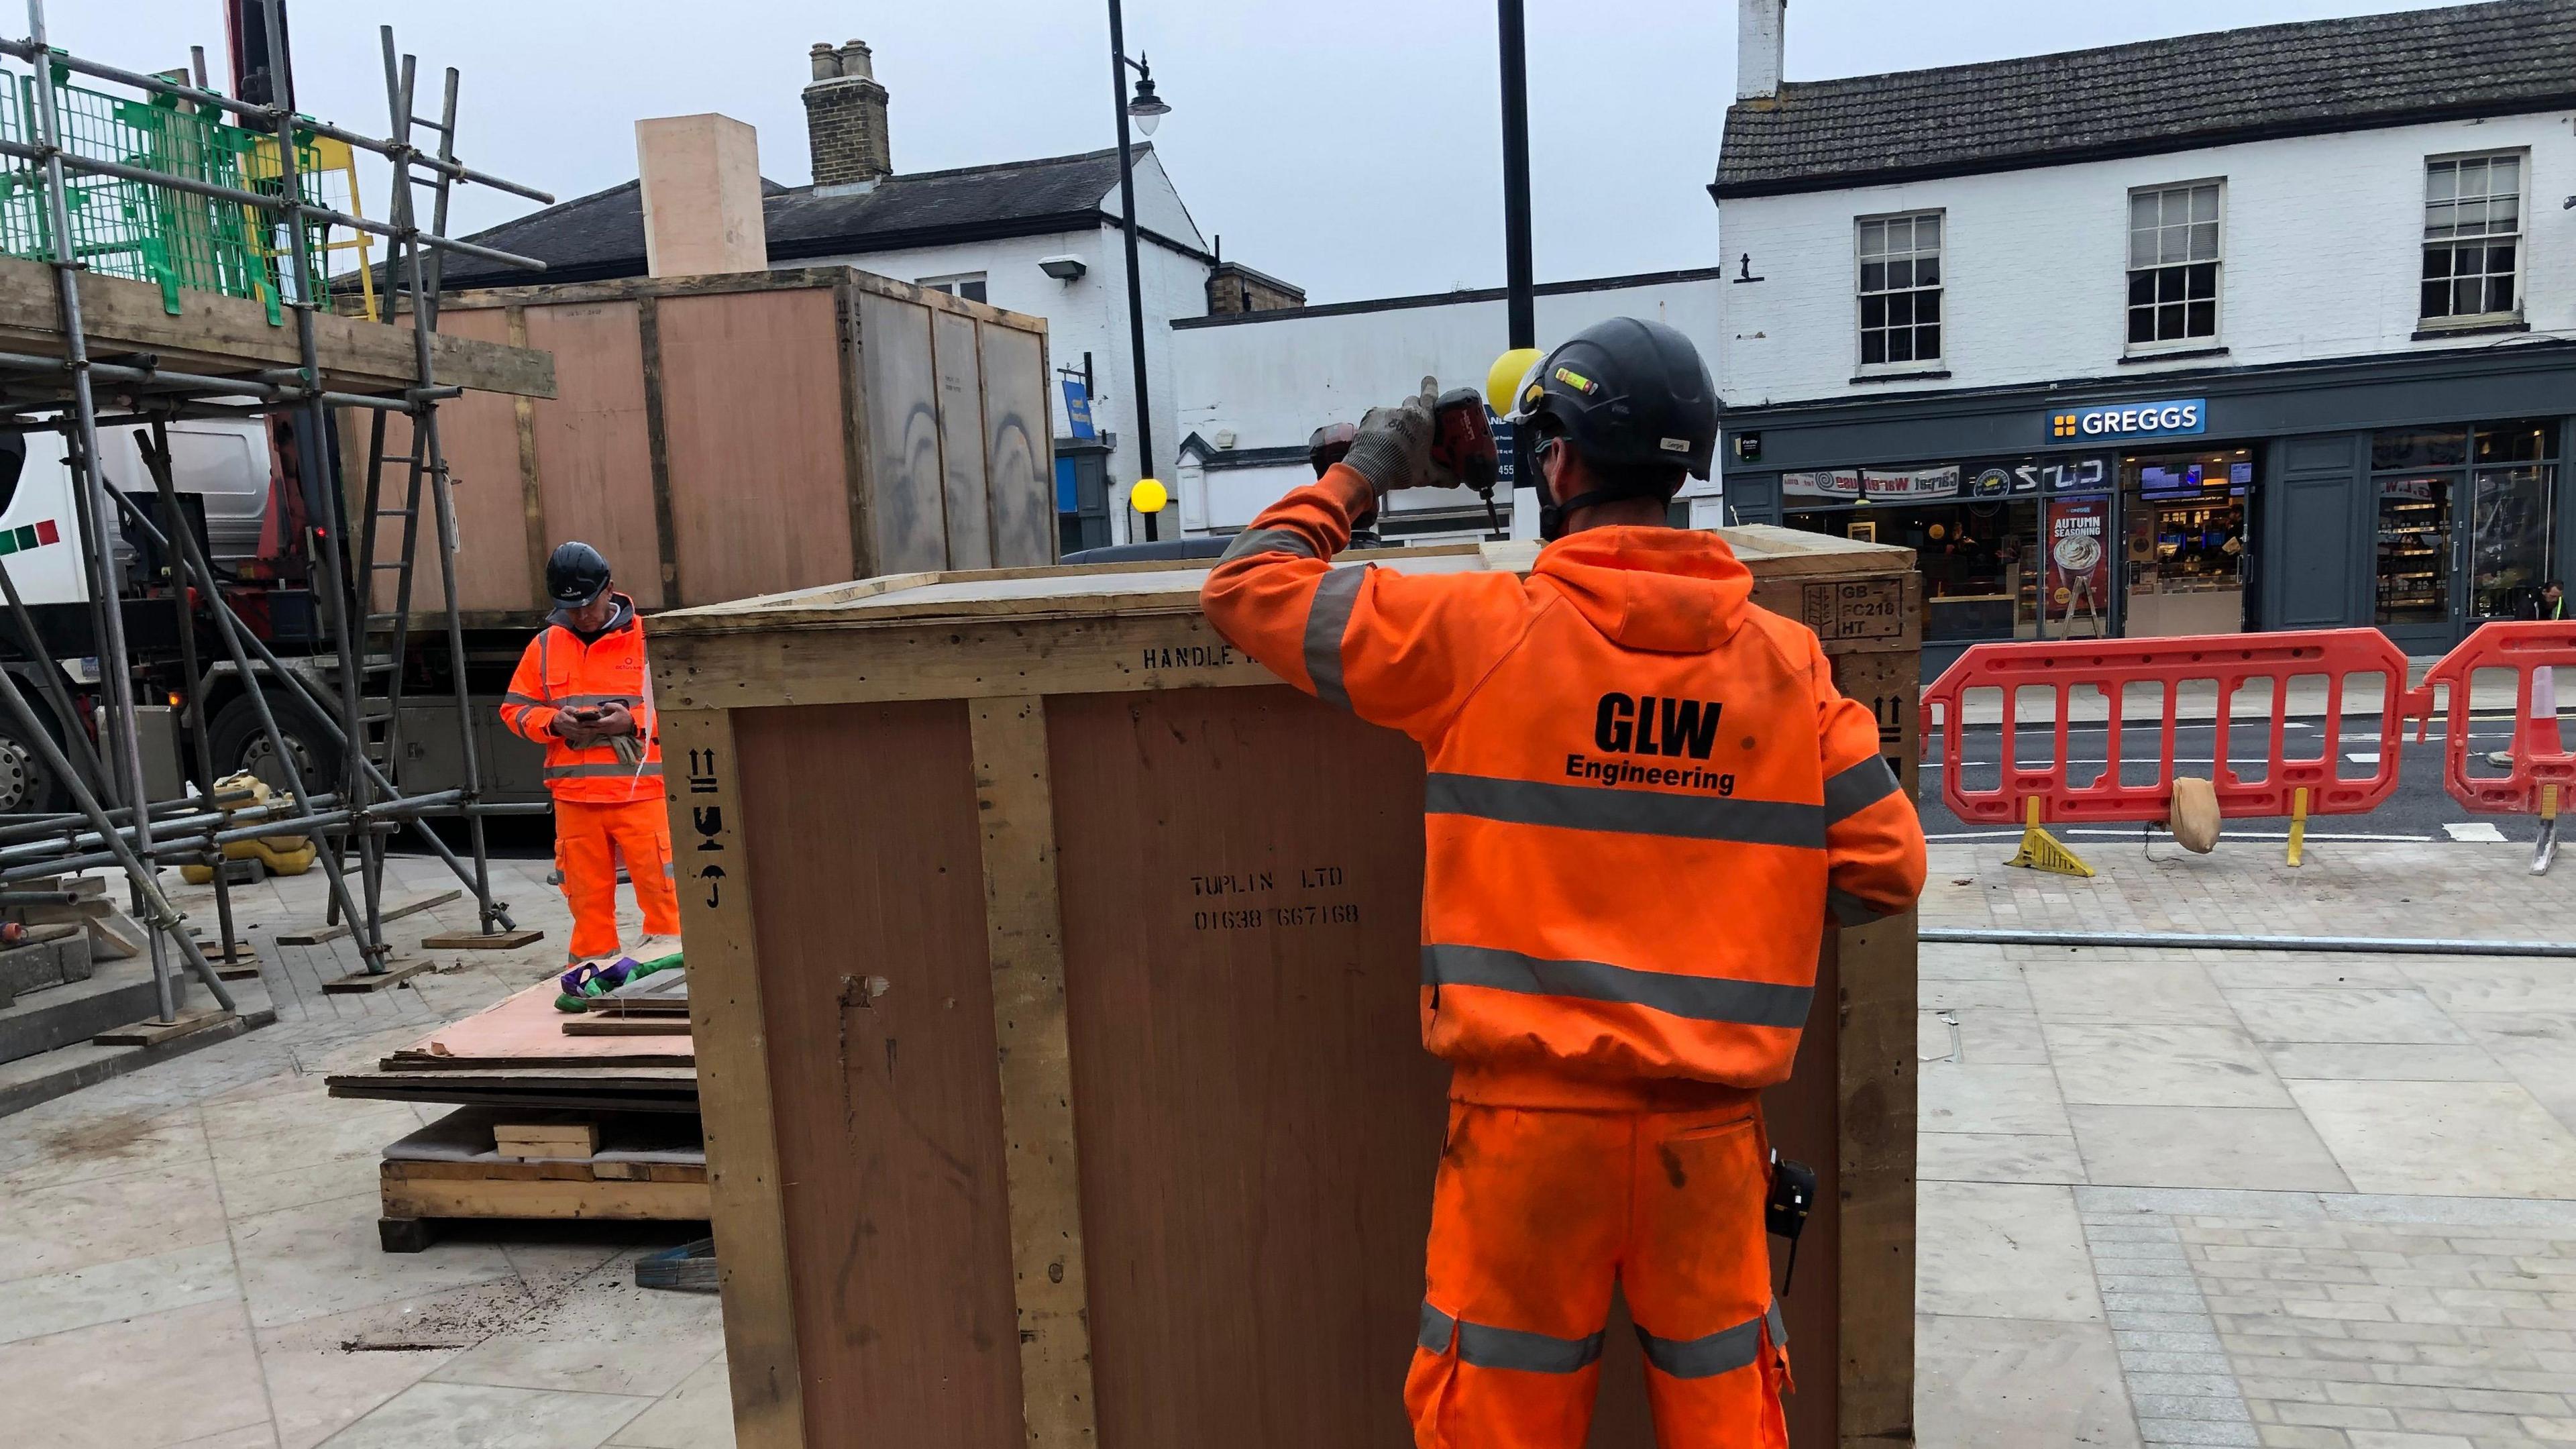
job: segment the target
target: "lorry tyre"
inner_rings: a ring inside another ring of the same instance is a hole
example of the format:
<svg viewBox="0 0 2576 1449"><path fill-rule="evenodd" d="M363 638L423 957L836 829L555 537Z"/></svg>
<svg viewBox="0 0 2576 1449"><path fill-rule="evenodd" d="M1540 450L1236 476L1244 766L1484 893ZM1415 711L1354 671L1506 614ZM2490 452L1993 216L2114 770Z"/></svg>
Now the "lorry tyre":
<svg viewBox="0 0 2576 1449"><path fill-rule="evenodd" d="M44 761L41 750L26 737L25 728L15 717L0 714L0 815L61 812L70 808L69 792Z"/></svg>
<svg viewBox="0 0 2576 1449"><path fill-rule="evenodd" d="M215 760L213 775L217 780L247 769L280 794L290 792L289 777L274 745L261 725L256 704L246 693L216 712L209 729L209 745ZM340 752L327 731L305 706L274 690L266 698L306 793L320 793L335 788L340 769Z"/></svg>

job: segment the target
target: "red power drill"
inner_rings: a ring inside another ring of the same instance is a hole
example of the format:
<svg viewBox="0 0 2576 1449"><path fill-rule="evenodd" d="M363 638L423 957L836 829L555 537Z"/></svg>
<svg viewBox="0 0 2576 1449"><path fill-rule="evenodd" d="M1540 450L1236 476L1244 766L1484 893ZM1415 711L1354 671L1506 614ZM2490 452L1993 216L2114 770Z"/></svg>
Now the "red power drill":
<svg viewBox="0 0 2576 1449"><path fill-rule="evenodd" d="M1440 394L1435 407L1435 431L1431 447L1432 461L1455 477L1460 485L1473 489L1485 503L1492 528L1499 533L1503 529L1494 497L1499 475L1499 449L1483 396L1474 388L1456 388Z"/></svg>

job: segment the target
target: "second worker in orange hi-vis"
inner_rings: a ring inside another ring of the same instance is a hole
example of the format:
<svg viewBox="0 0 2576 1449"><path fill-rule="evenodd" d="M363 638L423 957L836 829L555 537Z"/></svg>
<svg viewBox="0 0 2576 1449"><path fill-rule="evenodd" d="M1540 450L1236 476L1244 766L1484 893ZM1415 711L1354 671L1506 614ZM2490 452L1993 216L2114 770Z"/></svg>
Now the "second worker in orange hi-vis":
<svg viewBox="0 0 2576 1449"><path fill-rule="evenodd" d="M646 953L677 942L680 926L657 721L650 699L642 624L629 597L615 591L605 557L585 542L565 542L548 559L545 584L557 607L522 656L499 714L507 728L546 746L543 776L554 801L557 865L574 922L568 957L573 964L617 955L622 947L616 919L616 873L622 857L642 914Z"/></svg>
<svg viewBox="0 0 2576 1449"><path fill-rule="evenodd" d="M1420 742L1428 764L1420 1026L1426 1046L1455 1068L1407 1407L1422 1449L1581 1449L1588 1433L1613 1285L1623 1288L1644 1347L1650 1398L1662 1449L1785 1447L1786 1329L1774 1299L1763 1214L1772 1168L1756 1094L1788 1077L1811 1001L1823 929L1908 911L1924 882L1924 836L1886 761L1871 711L1839 694L1814 634L1749 602L1751 575L1716 535L1665 526L1684 475L1708 476L1718 428L1713 385L1689 340L1661 324L1614 318L1561 344L1520 385L1513 418L1534 440L1548 543L1526 580L1505 573L1417 574L1329 562L1390 490L1443 484L1430 461L1433 394L1367 415L1345 460L1259 515L1209 576L1201 604L1222 634L1293 684Z"/></svg>

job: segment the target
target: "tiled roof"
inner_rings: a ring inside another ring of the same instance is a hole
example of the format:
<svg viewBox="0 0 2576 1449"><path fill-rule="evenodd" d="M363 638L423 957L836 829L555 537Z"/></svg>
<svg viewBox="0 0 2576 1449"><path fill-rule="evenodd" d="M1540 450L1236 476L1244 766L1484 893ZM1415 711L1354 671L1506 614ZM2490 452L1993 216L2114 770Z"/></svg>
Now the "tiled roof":
<svg viewBox="0 0 2576 1449"><path fill-rule="evenodd" d="M1826 189L2198 148L2266 137L2390 126L2435 119L2576 107L2576 0L2502 0L2486 3L2249 28L2088 50L1926 70L1784 84L1777 97L1738 101L1728 111L1713 195L1723 198Z"/></svg>
<svg viewBox="0 0 2576 1449"><path fill-rule="evenodd" d="M763 184L768 254L774 261L1096 226L1104 199L1118 184L1115 148L1076 155L888 177L865 191ZM535 274L459 255L448 258L442 283L448 289L643 276L646 266L639 183L629 181L466 237L468 241L545 261L549 270ZM1151 146L1137 145L1137 156L1149 155Z"/></svg>

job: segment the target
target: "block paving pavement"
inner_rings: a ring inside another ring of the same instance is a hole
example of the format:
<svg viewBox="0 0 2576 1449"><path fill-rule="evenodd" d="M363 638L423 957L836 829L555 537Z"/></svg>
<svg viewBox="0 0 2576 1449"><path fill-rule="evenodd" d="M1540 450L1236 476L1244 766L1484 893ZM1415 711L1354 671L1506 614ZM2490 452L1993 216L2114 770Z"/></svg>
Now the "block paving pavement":
<svg viewBox="0 0 2576 1449"><path fill-rule="evenodd" d="M1927 945L1922 951L1918 1435L1924 1445L2235 1445L2346 1449L2479 1449L2576 1443L2576 960ZM2224 843L2215 855L2086 840L2094 881L2007 869L1995 844L1935 846L1925 925L2570 940L2576 880L2527 875L2528 848L2502 845L2314 843L2295 871L2272 842Z"/></svg>

